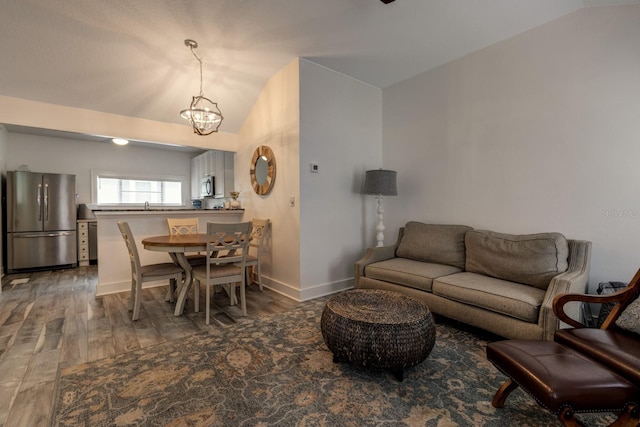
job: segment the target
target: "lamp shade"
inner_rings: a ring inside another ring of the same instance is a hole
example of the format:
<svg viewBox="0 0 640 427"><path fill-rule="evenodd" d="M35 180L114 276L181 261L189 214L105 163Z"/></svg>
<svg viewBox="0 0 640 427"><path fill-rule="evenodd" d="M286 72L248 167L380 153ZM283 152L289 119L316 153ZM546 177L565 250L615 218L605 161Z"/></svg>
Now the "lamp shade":
<svg viewBox="0 0 640 427"><path fill-rule="evenodd" d="M397 195L396 177L397 171L378 169L376 170L372 170L366 171L365 176L364 193L369 194L389 196L390 195Z"/></svg>

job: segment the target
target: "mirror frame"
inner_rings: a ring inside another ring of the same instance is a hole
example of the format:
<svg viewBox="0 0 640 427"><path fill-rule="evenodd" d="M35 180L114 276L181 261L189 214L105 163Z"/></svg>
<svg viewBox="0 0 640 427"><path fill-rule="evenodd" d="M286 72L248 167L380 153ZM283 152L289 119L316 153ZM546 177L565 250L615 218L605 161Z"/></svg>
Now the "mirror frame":
<svg viewBox="0 0 640 427"><path fill-rule="evenodd" d="M250 173L251 183L254 190L258 195L268 195L272 189L275 182L276 172L276 165L275 156L271 148L265 145L260 145L255 151L250 164ZM257 160L261 157L265 157L267 160L267 175L265 184L260 184L256 178L256 166Z"/></svg>

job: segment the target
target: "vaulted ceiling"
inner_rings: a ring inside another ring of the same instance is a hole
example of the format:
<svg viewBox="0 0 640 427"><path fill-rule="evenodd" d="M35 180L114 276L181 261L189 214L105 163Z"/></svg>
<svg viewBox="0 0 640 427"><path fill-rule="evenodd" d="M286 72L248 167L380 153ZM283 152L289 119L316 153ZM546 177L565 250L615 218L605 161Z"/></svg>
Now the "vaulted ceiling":
<svg viewBox="0 0 640 427"><path fill-rule="evenodd" d="M179 113L199 91L199 64L183 43L188 37L199 42L198 54L204 59L204 94L219 104L225 118L220 130L234 134L238 131L266 81L277 71L297 57L302 57L377 87L383 88L530 29L584 7L640 1L578 0L399 0L386 4L378 0L136 0L124 1L46 0L2 0L0 11L0 95L184 125Z"/></svg>

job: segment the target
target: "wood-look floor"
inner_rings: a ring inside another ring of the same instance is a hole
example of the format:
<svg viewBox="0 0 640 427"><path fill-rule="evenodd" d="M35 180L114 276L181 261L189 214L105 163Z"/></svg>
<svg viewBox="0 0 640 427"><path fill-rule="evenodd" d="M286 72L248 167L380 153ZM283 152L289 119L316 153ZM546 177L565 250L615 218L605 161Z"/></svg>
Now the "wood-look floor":
<svg viewBox="0 0 640 427"><path fill-rule="evenodd" d="M237 306L230 306L225 293L215 294L211 325L205 325L204 300L204 286L201 290L201 311L194 314L192 298L187 301L184 315L177 317L173 315L174 304L165 302L167 287L144 289L139 321L133 322L127 308L129 292L96 297L97 266L22 274L5 275L2 279L2 291L0 295L0 426L44 426L49 425L54 396L56 376L58 369L181 338L202 331L260 316L285 311L301 304L269 290L259 291L255 283L247 291L247 318L241 317Z"/></svg>

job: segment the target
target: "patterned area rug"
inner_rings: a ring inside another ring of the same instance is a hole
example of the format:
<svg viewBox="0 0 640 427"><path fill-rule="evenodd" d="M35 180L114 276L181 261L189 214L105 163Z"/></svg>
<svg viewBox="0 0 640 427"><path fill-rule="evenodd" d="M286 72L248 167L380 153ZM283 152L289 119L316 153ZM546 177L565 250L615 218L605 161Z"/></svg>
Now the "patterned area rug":
<svg viewBox="0 0 640 427"><path fill-rule="evenodd" d="M558 426L557 419L543 410L527 395L519 389L512 393L502 410L491 407L491 399L504 378L485 358L486 335L458 328L454 322L438 323L436 344L430 356L422 363L405 371L405 381L399 382L388 372L368 370L344 364L334 364L320 332L320 316L325 302L309 302L300 308L281 314L233 325L227 328L65 369L60 371L52 426L123 426L389 426ZM609 424L614 417L589 415L581 418L592 426Z"/></svg>

